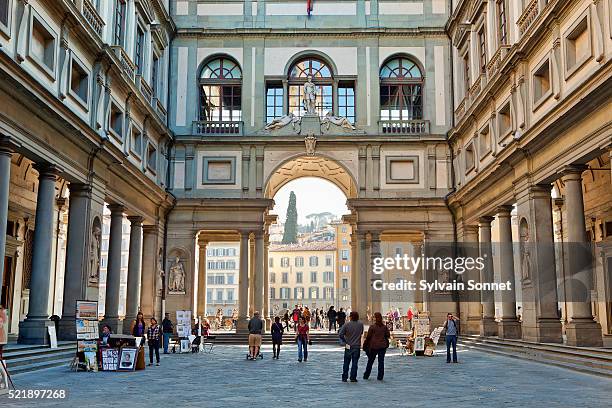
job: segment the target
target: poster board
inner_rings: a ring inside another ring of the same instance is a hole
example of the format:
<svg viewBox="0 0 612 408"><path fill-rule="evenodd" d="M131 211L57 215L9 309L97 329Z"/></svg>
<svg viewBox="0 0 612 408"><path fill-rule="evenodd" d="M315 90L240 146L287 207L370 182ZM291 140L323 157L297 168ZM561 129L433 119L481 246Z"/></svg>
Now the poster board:
<svg viewBox="0 0 612 408"><path fill-rule="evenodd" d="M189 340L187 339L181 339L180 344L180 353L187 353L191 351L191 344Z"/></svg>
<svg viewBox="0 0 612 408"><path fill-rule="evenodd" d="M135 369L138 350L137 348L125 347L121 349L118 366L117 367L117 371L134 371Z"/></svg>
<svg viewBox="0 0 612 408"><path fill-rule="evenodd" d="M425 337L421 336L415 338L415 346L414 350L417 351L424 351L425 347Z"/></svg>
<svg viewBox="0 0 612 408"><path fill-rule="evenodd" d="M119 358L119 349L101 349L102 367L102 371L116 371L118 366Z"/></svg>
<svg viewBox="0 0 612 408"><path fill-rule="evenodd" d="M430 331L430 320L428 317L422 318L424 317L419 317L415 319L413 319L413 329L415 333L415 336L422 336L429 335Z"/></svg>
<svg viewBox="0 0 612 408"><path fill-rule="evenodd" d="M190 310L177 310L176 313L177 323L176 327L177 329L177 333L179 337L188 337L191 333L191 323L192 315Z"/></svg>
<svg viewBox="0 0 612 408"><path fill-rule="evenodd" d="M8 343L9 319L9 312L8 310L1 307L0 308L0 345L3 345Z"/></svg>
<svg viewBox="0 0 612 408"><path fill-rule="evenodd" d="M76 326L77 340L92 340L98 338L99 328L97 309L98 305L98 301L92 301L76 300Z"/></svg>
<svg viewBox="0 0 612 408"><path fill-rule="evenodd" d="M58 348L57 337L56 328L53 324L53 326L48 326L47 325L50 342L50 349L54 349Z"/></svg>
<svg viewBox="0 0 612 408"><path fill-rule="evenodd" d="M77 343L77 348L78 352L82 352L84 356L85 367L87 371L98 371L97 356L97 352L98 348L97 345L97 341L93 340L79 340Z"/></svg>

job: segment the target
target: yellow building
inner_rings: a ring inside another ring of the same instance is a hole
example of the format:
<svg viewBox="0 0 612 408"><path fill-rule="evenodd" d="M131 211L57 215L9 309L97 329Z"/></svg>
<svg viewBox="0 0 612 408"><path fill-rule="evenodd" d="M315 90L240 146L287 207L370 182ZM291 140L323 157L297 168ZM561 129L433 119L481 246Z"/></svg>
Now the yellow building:
<svg viewBox="0 0 612 408"><path fill-rule="evenodd" d="M345 309L350 308L351 302L351 282L350 278L351 272L351 227L347 223L335 222L331 224L335 229L336 261L336 274L335 278L336 294L336 306L339 311L340 306Z"/></svg>

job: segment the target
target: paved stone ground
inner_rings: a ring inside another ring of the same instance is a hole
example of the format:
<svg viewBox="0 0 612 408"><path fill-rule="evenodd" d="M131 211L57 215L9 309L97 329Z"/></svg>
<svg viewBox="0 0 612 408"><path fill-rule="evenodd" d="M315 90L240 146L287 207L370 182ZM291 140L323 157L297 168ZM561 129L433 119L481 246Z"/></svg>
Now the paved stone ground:
<svg viewBox="0 0 612 408"><path fill-rule="evenodd" d="M42 407L53 406L86 408L97 407L231 407L285 407L292 406L315 407L404 407L408 406L501 407L609 407L612 394L612 381L602 378L538 363L460 349L459 364L446 364L442 352L433 358L400 356L396 350L390 350L386 359L385 379L382 383L376 380L375 368L370 381L360 379L366 364L361 357L358 384L340 382L343 351L340 347L313 345L308 363L297 363L295 344L284 344L280 360L271 360L271 346L264 346L265 359L258 361L245 361L245 346L219 346L210 354L162 355L161 367L147 367L146 371L128 372L73 373L63 367L19 375L13 378L18 389L66 389L69 397L62 401L40 400L16 401L0 395L0 407Z"/></svg>

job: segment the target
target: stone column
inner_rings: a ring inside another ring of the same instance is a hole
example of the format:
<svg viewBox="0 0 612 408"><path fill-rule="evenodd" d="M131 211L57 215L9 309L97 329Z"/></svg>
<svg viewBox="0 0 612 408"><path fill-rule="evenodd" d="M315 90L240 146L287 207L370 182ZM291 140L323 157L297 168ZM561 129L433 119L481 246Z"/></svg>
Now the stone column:
<svg viewBox="0 0 612 408"><path fill-rule="evenodd" d="M262 316L264 316L271 326L272 321L269 321L271 316L270 304L269 287L269 260L268 262L269 255L268 251L269 247L269 234L266 232L264 235L264 240L263 269L264 273L263 282L264 299Z"/></svg>
<svg viewBox="0 0 612 408"><path fill-rule="evenodd" d="M368 272L369 267L368 258L368 247L365 233L359 232L357 234L357 241L359 259L358 260L358 270L356 267L357 287L357 307L356 311L359 313L361 321L366 322L367 318L366 316L368 307L368 291L370 284Z"/></svg>
<svg viewBox="0 0 612 408"><path fill-rule="evenodd" d="M0 283L3 283L4 269L4 261L6 245L6 235L8 216L9 184L10 186L10 168L11 164L12 150L7 147L0 145ZM9 305L1 305L5 307Z"/></svg>
<svg viewBox="0 0 612 408"><path fill-rule="evenodd" d="M111 218L107 270L106 283L105 312L103 324L108 324L114 333L122 333L122 329L123 321L119 320L118 312L121 274L122 228L124 206L116 204L111 204L109 208L111 212Z"/></svg>
<svg viewBox="0 0 612 408"><path fill-rule="evenodd" d="M254 310L259 312L262 317L264 298L264 288L263 290L264 282L264 240L262 231L255 234L255 265L254 272L255 270L254 289Z"/></svg>
<svg viewBox="0 0 612 408"><path fill-rule="evenodd" d="M161 279L159 275L162 268L158 245L159 233L159 228L155 225L143 225L143 232L141 280L140 301L140 308L146 320L155 315L155 300L157 296L156 287L156 282Z"/></svg>
<svg viewBox="0 0 612 408"><path fill-rule="evenodd" d="M70 183L68 227L64 283L64 295L61 319L59 323L58 340L76 340L76 334L75 317L77 300L86 299L86 289L90 272L91 256L95 256L97 251L91 254L89 250L93 239L89 222L91 207L91 186L77 183Z"/></svg>
<svg viewBox="0 0 612 408"><path fill-rule="evenodd" d="M374 290L372 283L371 285L372 280L384 278L384 274L380 275L374 274L373 269L374 260L382 256L381 249L380 232L376 231L377 232L371 232L370 257L368 279L370 282L369 288L371 295L371 306L370 311L372 315L377 312L385 313L381 310L382 306L382 292L378 290Z"/></svg>
<svg viewBox="0 0 612 408"><path fill-rule="evenodd" d="M197 301L197 315L203 317L201 318L206 318L207 295L207 291L206 287L207 283L207 278L206 271L207 265L206 254L208 241L202 239L198 239L199 253L199 263L198 278Z"/></svg>
<svg viewBox="0 0 612 408"><path fill-rule="evenodd" d="M350 246L351 244L351 263L350 276L351 282L350 286L351 292L351 311L360 311L358 299L359 297L359 247L357 234L355 230L357 226L351 225L352 229Z"/></svg>
<svg viewBox="0 0 612 408"><path fill-rule="evenodd" d="M512 206L503 206L498 209L497 219L500 237L499 248L500 282L510 282L510 290L501 292L502 306L500 320L498 324L498 334L500 338L511 339L521 339L521 326L516 315L516 296L513 247L511 216Z"/></svg>
<svg viewBox="0 0 612 408"><path fill-rule="evenodd" d="M52 324L48 314L50 276L52 257L55 196L55 187L58 170L55 166L47 164L36 164L35 168L39 173L39 180L35 221L29 303L29 309L26 319L19 326L19 343L26 344L47 344L47 327Z"/></svg>
<svg viewBox="0 0 612 408"><path fill-rule="evenodd" d="M255 252L255 238L250 233L249 248L249 268L248 289L249 297L248 306L249 304L248 313L249 316L253 316L253 312L255 311Z"/></svg>
<svg viewBox="0 0 612 408"><path fill-rule="evenodd" d="M483 283L491 283L494 281L493 260L491 238L491 223L494 218L489 216L479 218L479 247L480 257L484 259L484 268L480 272L480 281ZM494 291L486 291L481 291L482 317L480 331L480 336L496 336L498 332L495 320L495 312Z"/></svg>
<svg viewBox="0 0 612 408"><path fill-rule="evenodd" d="M599 347L603 345L601 328L600 324L593 319L590 296L594 271L592 253L586 234L586 227L584 215L584 207L582 191L582 180L581 175L585 168L576 166L566 168L563 173L562 180L565 185L567 232L567 243L569 247L567 253L568 264L567 273L569 293L565 302L570 301L571 318L566 327L567 343L573 346L586 346Z"/></svg>
<svg viewBox="0 0 612 408"><path fill-rule="evenodd" d="M469 334L479 334L482 318L480 292L476 291L468 291L466 285L466 289L462 294L462 302L468 303L462 309L467 316L462 315L461 318L463 325L462 332ZM474 259L478 257L478 226L474 225L465 225L463 232L463 252L462 256L469 257ZM480 281L480 272L475 268L466 269L462 277L462 282L467 285L468 280Z"/></svg>
<svg viewBox="0 0 612 408"><path fill-rule="evenodd" d="M240 252L239 275L239 291L238 296L239 300L238 309L238 318L236 331L244 333L247 332L247 319L248 305L249 283L248 275L249 269L249 255L250 251L249 238L249 232L240 232Z"/></svg>
<svg viewBox="0 0 612 408"><path fill-rule="evenodd" d="M143 217L139 216L127 216L131 224L130 231L129 251L128 270L127 287L125 324L123 328L124 334L130 334L130 330L131 322L136 320L136 316L139 310L140 300L141 271L142 259L142 227Z"/></svg>

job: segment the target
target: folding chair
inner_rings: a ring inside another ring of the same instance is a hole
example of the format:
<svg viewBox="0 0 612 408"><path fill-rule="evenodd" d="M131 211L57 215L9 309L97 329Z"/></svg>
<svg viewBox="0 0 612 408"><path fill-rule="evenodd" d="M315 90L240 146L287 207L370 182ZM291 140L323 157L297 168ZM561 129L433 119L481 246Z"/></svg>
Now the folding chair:
<svg viewBox="0 0 612 408"><path fill-rule="evenodd" d="M202 344L204 353L209 353L209 354L213 352L214 344L214 343L216 336L203 336L203 340Z"/></svg>

